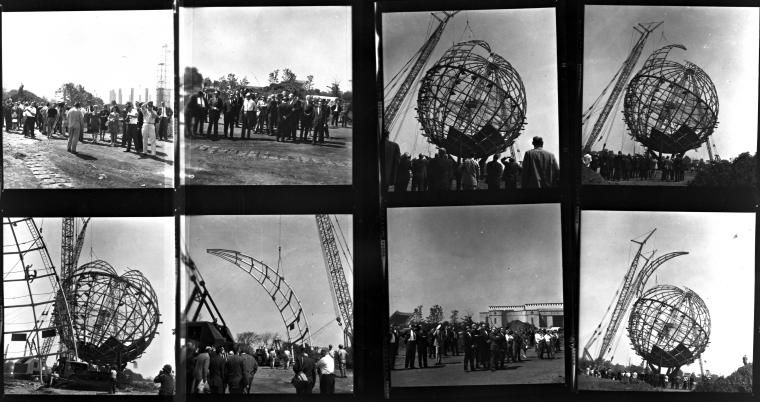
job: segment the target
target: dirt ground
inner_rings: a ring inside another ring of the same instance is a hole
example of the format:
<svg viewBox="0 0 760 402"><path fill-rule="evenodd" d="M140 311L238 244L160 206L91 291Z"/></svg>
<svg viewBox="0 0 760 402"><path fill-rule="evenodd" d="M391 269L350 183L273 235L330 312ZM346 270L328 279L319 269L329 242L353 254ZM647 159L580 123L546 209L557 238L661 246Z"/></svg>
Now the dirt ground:
<svg viewBox="0 0 760 402"><path fill-rule="evenodd" d="M276 142L274 136L252 134L250 139L240 139L241 128L235 128L235 139L223 138L223 127L220 123L219 130L220 139L214 141L211 137L182 138L181 142L184 158L184 176L186 185L350 185L352 172L352 128L330 128L330 138L325 138L325 143L314 145L309 143ZM183 123L180 127L180 132L184 133Z"/></svg>
<svg viewBox="0 0 760 402"><path fill-rule="evenodd" d="M294 373L292 369L275 368L265 367L260 367L255 375L252 388L252 393L276 393L295 394L295 390L293 386L290 382L293 377ZM335 378L335 393L353 393L354 377L353 370L347 370L347 378ZM313 389L313 393L319 393L319 378Z"/></svg>
<svg viewBox="0 0 760 402"><path fill-rule="evenodd" d="M4 377L4 394L13 395L103 395L111 395L107 392L101 391L91 391L42 387L38 381L22 380L9 377ZM140 391L130 388L122 389L118 389L116 395L155 395L158 391L157 383L155 392Z"/></svg>
<svg viewBox="0 0 760 402"><path fill-rule="evenodd" d="M86 188L157 188L172 187L174 172L173 164L174 152L174 142L156 141L156 156L140 156L133 151L128 153L118 146L111 147L105 142L92 143L92 134L84 134L85 141L78 144L76 155L67 152L67 139L59 135L49 139L36 130L36 138L27 138L16 132L10 133L2 132L3 154L3 185L5 189ZM110 141L110 135L106 134L105 139ZM120 134L117 144L122 141Z"/></svg>
<svg viewBox="0 0 760 402"><path fill-rule="evenodd" d="M587 185L613 185L636 186L672 186L683 187L688 185L693 180L696 175L696 172L689 171L684 173L684 180L678 182L661 180L661 172L657 172L654 179L650 180L642 180L636 179L615 181L607 180L597 173L589 169L584 168L582 172L582 184Z"/></svg>
<svg viewBox="0 0 760 402"><path fill-rule="evenodd" d="M689 390L662 388L657 388L643 382L631 383L625 383L615 380L591 377L583 375L578 375L578 390L594 390L617 391L633 391L656 392L692 392Z"/></svg>
<svg viewBox="0 0 760 402"><path fill-rule="evenodd" d="M391 372L391 387L447 386L478 385L523 384L565 383L564 351L555 354L555 359L538 359L533 349L527 351L527 361L513 363L506 363L504 370L488 371L483 370L467 372L464 371L464 355L443 357L443 366L435 366L435 360L428 358L429 368L404 369L404 362L405 350L402 345L399 349L395 364L396 369Z"/></svg>

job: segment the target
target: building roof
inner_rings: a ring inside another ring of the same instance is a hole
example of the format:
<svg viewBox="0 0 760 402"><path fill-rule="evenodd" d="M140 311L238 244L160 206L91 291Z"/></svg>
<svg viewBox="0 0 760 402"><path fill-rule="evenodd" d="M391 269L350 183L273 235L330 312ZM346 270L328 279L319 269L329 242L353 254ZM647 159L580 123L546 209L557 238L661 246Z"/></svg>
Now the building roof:
<svg viewBox="0 0 760 402"><path fill-rule="evenodd" d="M563 310L563 303L528 303L530 304L518 305L489 305L488 307L489 311L509 311L544 310Z"/></svg>
<svg viewBox="0 0 760 402"><path fill-rule="evenodd" d="M408 326L411 319L414 313L400 312L398 310L391 314L389 321L390 325L403 326Z"/></svg>

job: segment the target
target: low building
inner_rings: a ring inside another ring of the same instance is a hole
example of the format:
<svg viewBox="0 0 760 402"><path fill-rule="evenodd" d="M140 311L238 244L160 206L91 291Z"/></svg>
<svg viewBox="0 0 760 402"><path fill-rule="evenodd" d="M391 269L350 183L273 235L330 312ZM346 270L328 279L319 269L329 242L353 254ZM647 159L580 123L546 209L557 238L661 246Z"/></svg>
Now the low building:
<svg viewBox="0 0 760 402"><path fill-rule="evenodd" d="M532 303L534 304L514 305L493 305L488 307L488 312L480 312L480 320L488 322L489 325L500 327L505 326L510 322L517 320L526 323L531 324L539 328L560 327L564 327L564 314L563 303Z"/></svg>
<svg viewBox="0 0 760 402"><path fill-rule="evenodd" d="M395 326L399 328L404 328L408 327L412 317L414 313L409 313L396 311L390 316L389 323L391 326Z"/></svg>

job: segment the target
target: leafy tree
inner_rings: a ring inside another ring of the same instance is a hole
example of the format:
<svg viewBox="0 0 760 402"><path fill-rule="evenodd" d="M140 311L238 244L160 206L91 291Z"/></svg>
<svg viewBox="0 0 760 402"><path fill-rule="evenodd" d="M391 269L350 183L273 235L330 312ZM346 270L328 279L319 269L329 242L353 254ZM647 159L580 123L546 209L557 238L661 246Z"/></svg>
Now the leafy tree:
<svg viewBox="0 0 760 402"><path fill-rule="evenodd" d="M443 321L444 316L443 309L441 306L436 304L429 309L430 313L426 320L426 322L430 324L434 324Z"/></svg>
<svg viewBox="0 0 760 402"><path fill-rule="evenodd" d="M76 85L73 83L66 83L55 93L60 96L67 105L72 105L78 102L84 106L87 105L95 105L102 106L104 103L102 99L94 96L81 85Z"/></svg>
<svg viewBox="0 0 760 402"><path fill-rule="evenodd" d="M340 89L340 81L336 79L333 82L329 87L329 90L330 96L340 97L341 92Z"/></svg>
<svg viewBox="0 0 760 402"><path fill-rule="evenodd" d="M284 68L282 71L282 78L280 82L291 82L296 80L296 74L292 72L289 68Z"/></svg>
<svg viewBox="0 0 760 402"><path fill-rule="evenodd" d="M450 320L451 324L455 325L459 320L459 310L453 309L455 310L451 310Z"/></svg>
<svg viewBox="0 0 760 402"><path fill-rule="evenodd" d="M410 319L410 323L415 324L421 323L423 320L423 312L422 314L423 307L422 305L418 305L414 310Z"/></svg>
<svg viewBox="0 0 760 402"><path fill-rule="evenodd" d="M204 79L202 75L196 67L186 67L183 76L183 89L186 95L190 95L197 92L201 90Z"/></svg>
<svg viewBox="0 0 760 402"><path fill-rule="evenodd" d="M280 70L278 69L273 70L275 71L270 72L268 76L268 80L270 84L275 84L280 82L278 77Z"/></svg>
<svg viewBox="0 0 760 402"><path fill-rule="evenodd" d="M716 162L710 163L697 173L694 179L690 182L690 186L732 187L755 187L758 185L757 170L757 156L745 152L736 157L733 161L721 160Z"/></svg>
<svg viewBox="0 0 760 402"><path fill-rule="evenodd" d="M352 100L352 91L346 91L342 93L341 97L344 101L345 102L349 102L349 104Z"/></svg>
<svg viewBox="0 0 760 402"><path fill-rule="evenodd" d="M37 96L37 95L30 91L23 89L23 85L20 93L18 89L13 89L7 92L3 91L3 99L12 99L15 103L16 101L27 102L25 101L34 102L47 102L47 98Z"/></svg>
<svg viewBox="0 0 760 402"><path fill-rule="evenodd" d="M304 84L304 90L308 92L312 91L314 86L313 82L314 76L312 75L308 75L307 78L306 82Z"/></svg>

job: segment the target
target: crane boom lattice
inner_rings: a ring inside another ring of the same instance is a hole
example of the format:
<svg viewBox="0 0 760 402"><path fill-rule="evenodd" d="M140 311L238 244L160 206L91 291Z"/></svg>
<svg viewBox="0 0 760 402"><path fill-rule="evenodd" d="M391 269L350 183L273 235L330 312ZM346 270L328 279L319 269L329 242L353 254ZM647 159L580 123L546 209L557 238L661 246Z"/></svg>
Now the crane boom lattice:
<svg viewBox="0 0 760 402"><path fill-rule="evenodd" d="M316 215L316 220L322 249L333 298L339 317L343 321L344 331L350 340L353 334L353 306L349 287L341 261L335 235L335 229L328 215Z"/></svg>
<svg viewBox="0 0 760 402"><path fill-rule="evenodd" d="M616 82L610 95L593 127L591 132L584 147L583 153L590 152L593 145L597 140L614 106L622 94L623 90L630 78L634 68L642 52L648 38L651 33L660 26L663 22L638 24L641 29L633 27L641 35L624 63L624 67Z"/></svg>
<svg viewBox="0 0 760 402"><path fill-rule="evenodd" d="M434 49L438 43L449 20L456 15L460 11L444 12L444 18L442 19L434 15L432 15L440 21L436 29L423 45L419 52L420 54L394 96L386 107L384 112L385 128L388 129L393 126L398 111L409 92L422 69L427 62Z"/></svg>

